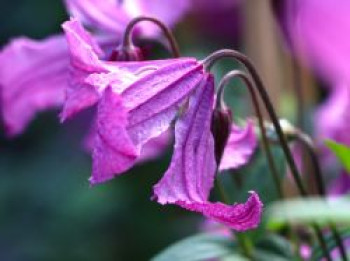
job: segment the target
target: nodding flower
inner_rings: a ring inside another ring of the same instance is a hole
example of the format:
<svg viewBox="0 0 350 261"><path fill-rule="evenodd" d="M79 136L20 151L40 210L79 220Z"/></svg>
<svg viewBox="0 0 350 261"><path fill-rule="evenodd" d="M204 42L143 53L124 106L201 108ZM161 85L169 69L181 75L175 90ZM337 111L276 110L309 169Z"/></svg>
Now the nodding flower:
<svg viewBox="0 0 350 261"><path fill-rule="evenodd" d="M208 200L218 168L223 169L235 168L247 162L255 149L256 143L255 135L251 123L243 130L232 124L230 119L220 124L227 132L220 158L215 156L215 143L219 134L214 138L212 133L213 117L214 109L215 92L213 75L205 70L204 63L193 58L182 58L148 61L106 61L99 59L98 53L99 49L94 42L92 37L83 28L78 21L74 19L63 24L71 54L71 81L61 115L62 122L80 111L97 103L96 123L92 148L93 167L90 181L92 185L107 181L131 168L139 158L145 144L153 138L160 136L169 129L175 128L175 139L174 152L169 168L161 179L154 187L154 197L160 204L175 204L189 210L201 213L210 218L226 224L237 231L255 228L260 221L262 205L257 194L253 192L246 203L242 204L227 205L219 202L213 203ZM227 116L231 118L231 113L227 112Z"/></svg>

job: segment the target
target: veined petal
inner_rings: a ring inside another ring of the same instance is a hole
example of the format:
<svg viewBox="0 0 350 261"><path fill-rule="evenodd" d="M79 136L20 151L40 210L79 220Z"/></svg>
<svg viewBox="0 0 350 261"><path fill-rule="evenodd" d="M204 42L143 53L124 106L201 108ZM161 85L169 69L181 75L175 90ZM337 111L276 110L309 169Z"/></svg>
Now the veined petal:
<svg viewBox="0 0 350 261"><path fill-rule="evenodd" d="M135 144L142 144L146 142L151 138L158 136L168 128L182 105L203 77L203 66L193 59L185 59L174 60L172 64L162 67L155 71L147 74L131 85L127 87L122 94L124 106L129 110L129 118L128 131Z"/></svg>
<svg viewBox="0 0 350 261"><path fill-rule="evenodd" d="M79 21L75 19L71 19L71 20L63 23L62 27L65 33L67 42L68 42L71 60L71 64L75 67L87 72L106 72L107 70L103 67L102 63L98 57L104 54L98 45L92 37L82 26Z"/></svg>
<svg viewBox="0 0 350 261"><path fill-rule="evenodd" d="M262 211L263 205L258 196L255 192L251 192L251 195L248 200L244 203L239 204L235 204L231 206L219 202L213 203L209 202L201 203L187 203L179 202L178 204L182 207L191 211L202 213L205 216L219 222L224 224L235 230L239 231L243 231L256 228L260 222Z"/></svg>
<svg viewBox="0 0 350 261"><path fill-rule="evenodd" d="M186 113L182 117L178 119L175 125L175 141L174 152L170 166L160 181L154 187L154 194L160 204L183 202L188 203L198 202L202 203L207 201L211 189L213 185L216 166L214 155L214 143L210 128L214 96L214 81L212 76L207 75L198 87L197 85L196 93L191 97L189 107Z"/></svg>
<svg viewBox="0 0 350 261"><path fill-rule="evenodd" d="M131 140L126 130L127 122L127 111L123 106L121 97L110 89L112 88L107 88L98 106L97 125L97 129L93 149L93 167L92 176L90 179L90 184L97 184L111 179L116 175L129 169L135 162L140 153Z"/></svg>
<svg viewBox="0 0 350 261"><path fill-rule="evenodd" d="M9 43L0 53L0 77L1 103L4 123L8 136L14 136L23 132L25 128L37 112L50 108L59 107L62 105L64 98L64 90L67 86L68 76L69 54L63 34L39 41L33 40L26 38L18 38Z"/></svg>
<svg viewBox="0 0 350 261"><path fill-rule="evenodd" d="M252 121L249 121L246 126L242 128L234 124L232 124L230 136L229 137L220 163L219 170L233 169L240 167L248 162L253 154L257 145L257 139L254 130L254 126Z"/></svg>
<svg viewBox="0 0 350 261"><path fill-rule="evenodd" d="M192 211L199 212L207 217L226 224L232 228L240 231L255 228L261 220L262 204L257 196L254 192L246 203L229 206L222 203L212 203L208 201L209 195L214 182L214 176L216 171L216 167L214 151L214 142L211 130L211 119L213 111L214 93L214 78L210 75L206 75L202 82L197 88L196 92L191 98L188 110L176 123L175 128L175 144L173 157L169 168L166 172L163 177L154 187L154 198L161 204L173 203Z"/></svg>

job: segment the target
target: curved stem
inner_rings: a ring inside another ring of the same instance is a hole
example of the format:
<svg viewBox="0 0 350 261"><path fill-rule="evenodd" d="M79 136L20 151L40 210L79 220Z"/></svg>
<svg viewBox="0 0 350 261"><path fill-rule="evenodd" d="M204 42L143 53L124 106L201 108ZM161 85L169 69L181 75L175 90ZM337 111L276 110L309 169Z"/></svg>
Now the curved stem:
<svg viewBox="0 0 350 261"><path fill-rule="evenodd" d="M148 21L153 23L159 27L163 32L169 42L170 46L172 52L174 57L176 58L180 57L180 54L178 45L176 40L170 29L163 23L159 20L153 17L144 16L140 16L131 20L127 26L123 35L122 42L122 46L130 46L132 43L132 31L137 23L144 21Z"/></svg>
<svg viewBox="0 0 350 261"><path fill-rule="evenodd" d="M223 95L225 86L227 85L229 81L235 78L240 78L245 84L249 91L251 98L258 120L259 127L261 132L262 140L262 145L264 150L266 154L273 178L277 191L279 197L283 199L283 194L282 189L281 182L272 154L265 129L261 110L258 102L258 98L255 92L253 84L249 76L245 73L241 71L237 70L233 70L226 74L220 82L219 84L217 96L217 102L216 107L224 107Z"/></svg>
<svg viewBox="0 0 350 261"><path fill-rule="evenodd" d="M268 113L270 117L276 131L280 143L284 153L292 174L299 191L302 196L307 196L307 192L302 182L301 177L297 168L286 140L278 120L277 116L267 92L262 81L255 68L248 58L240 52L233 50L224 49L213 53L206 58L203 62L207 69L209 69L214 65L216 61L226 57L230 57L235 59L242 63L249 72L253 79L260 95L266 107Z"/></svg>

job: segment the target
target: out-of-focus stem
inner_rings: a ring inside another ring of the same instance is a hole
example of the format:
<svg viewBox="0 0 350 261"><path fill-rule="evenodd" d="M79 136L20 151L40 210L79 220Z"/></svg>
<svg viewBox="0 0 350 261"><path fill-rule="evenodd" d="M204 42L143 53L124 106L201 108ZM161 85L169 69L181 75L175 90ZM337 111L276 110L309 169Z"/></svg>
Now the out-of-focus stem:
<svg viewBox="0 0 350 261"><path fill-rule="evenodd" d="M310 156L312 162L313 170L317 186L319 196L326 196L325 186L323 180L323 176L319 161L317 155L317 150L311 138L307 135L298 130L296 130L294 135L299 142L305 147ZM337 228L333 222L329 222L329 227L338 247L343 261L348 261L346 250L341 237L337 229Z"/></svg>
<svg viewBox="0 0 350 261"><path fill-rule="evenodd" d="M122 41L122 45L125 46L129 46L132 42L132 31L137 23L144 21L148 21L153 23L157 25L163 32L169 42L170 46L172 52L174 57L180 57L180 53L178 45L176 40L170 29L162 22L156 18L152 17L144 16L140 16L131 20L127 26L123 35Z"/></svg>

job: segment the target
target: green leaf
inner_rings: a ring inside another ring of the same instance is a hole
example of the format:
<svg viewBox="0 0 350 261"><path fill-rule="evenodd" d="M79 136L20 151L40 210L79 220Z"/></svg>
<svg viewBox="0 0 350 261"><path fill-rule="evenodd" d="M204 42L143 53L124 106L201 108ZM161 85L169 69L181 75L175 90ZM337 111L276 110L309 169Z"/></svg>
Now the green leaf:
<svg viewBox="0 0 350 261"><path fill-rule="evenodd" d="M282 201L276 202L267 207L266 213L267 219L267 227L273 230L277 230L287 224L298 224L317 223L322 225L331 221L335 223L350 224L350 202L349 198L342 197L344 198L330 199L317 198L299 199L294 199L286 201Z"/></svg>
<svg viewBox="0 0 350 261"><path fill-rule="evenodd" d="M343 144L330 140L326 140L325 143L326 146L333 152L340 162L347 172L349 175L350 173L350 147L347 146Z"/></svg>
<svg viewBox="0 0 350 261"><path fill-rule="evenodd" d="M256 244L257 251L258 255L256 253L255 256L259 256L259 253L265 253L265 255L279 257L278 261L279 260L290 260L294 257L293 256L292 246L289 241L282 237L278 235L269 233L271 234L265 234L264 237L259 240ZM274 259L269 259L272 260L276 260Z"/></svg>
<svg viewBox="0 0 350 261"><path fill-rule="evenodd" d="M221 258L230 255L234 252L234 248L235 244L230 237L211 234L197 234L199 235L192 236L182 240L172 245L153 258L152 261L170 261L174 260L191 261L208 260L206 259Z"/></svg>

